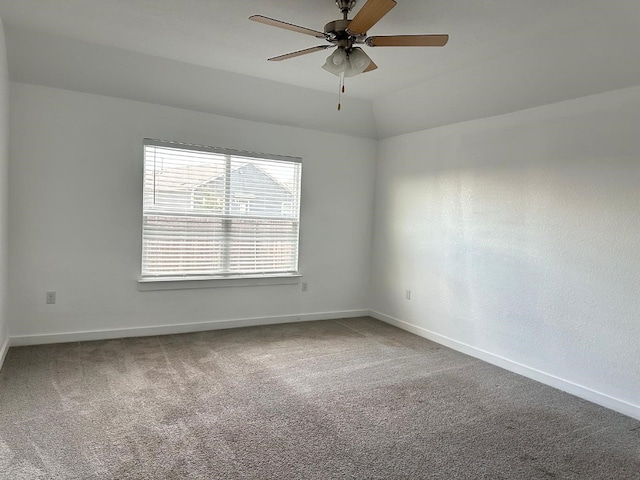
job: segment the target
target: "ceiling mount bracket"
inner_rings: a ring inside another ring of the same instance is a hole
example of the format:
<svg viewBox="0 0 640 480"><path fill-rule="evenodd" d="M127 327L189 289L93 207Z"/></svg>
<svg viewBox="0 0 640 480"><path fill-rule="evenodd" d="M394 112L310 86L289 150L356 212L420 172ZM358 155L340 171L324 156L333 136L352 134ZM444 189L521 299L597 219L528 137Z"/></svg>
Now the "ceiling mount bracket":
<svg viewBox="0 0 640 480"><path fill-rule="evenodd" d="M350 12L355 5L356 4L356 0L336 0L336 5L337 5L341 12L346 13Z"/></svg>

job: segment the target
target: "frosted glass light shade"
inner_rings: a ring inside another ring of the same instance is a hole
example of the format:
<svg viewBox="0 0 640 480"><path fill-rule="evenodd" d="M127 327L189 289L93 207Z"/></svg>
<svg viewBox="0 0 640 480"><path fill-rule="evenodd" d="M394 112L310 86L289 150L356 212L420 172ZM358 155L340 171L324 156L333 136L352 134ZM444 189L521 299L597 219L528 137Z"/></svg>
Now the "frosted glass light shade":
<svg viewBox="0 0 640 480"><path fill-rule="evenodd" d="M358 47L354 48L348 53L343 47L338 47L327 59L322 68L337 76L343 73L345 77L351 77L361 73L370 65L371 61L370 59L362 49Z"/></svg>
<svg viewBox="0 0 640 480"><path fill-rule="evenodd" d="M346 52L344 48L338 48L327 58L325 63L322 68L337 76L349 69L349 60Z"/></svg>
<svg viewBox="0 0 640 480"><path fill-rule="evenodd" d="M348 58L350 65L350 71L345 73L346 77L354 76L362 73L370 64L371 60L361 48L357 47L352 49L348 56Z"/></svg>

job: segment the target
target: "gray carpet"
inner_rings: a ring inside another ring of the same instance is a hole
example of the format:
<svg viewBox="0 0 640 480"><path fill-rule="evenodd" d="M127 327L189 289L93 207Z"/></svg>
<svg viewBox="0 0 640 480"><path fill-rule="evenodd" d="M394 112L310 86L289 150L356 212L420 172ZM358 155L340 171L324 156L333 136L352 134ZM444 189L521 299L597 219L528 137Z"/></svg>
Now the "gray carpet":
<svg viewBox="0 0 640 480"><path fill-rule="evenodd" d="M0 478L7 479L396 479L640 479L640 422L589 403L368 318L361 318L226 330L181 335L11 348L0 376Z"/></svg>

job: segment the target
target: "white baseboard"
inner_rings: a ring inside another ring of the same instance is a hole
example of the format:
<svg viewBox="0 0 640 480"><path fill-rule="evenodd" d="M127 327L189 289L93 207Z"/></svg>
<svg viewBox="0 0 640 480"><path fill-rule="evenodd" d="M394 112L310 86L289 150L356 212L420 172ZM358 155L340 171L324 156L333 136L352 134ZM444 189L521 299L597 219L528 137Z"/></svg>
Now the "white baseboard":
<svg viewBox="0 0 640 480"><path fill-rule="evenodd" d="M519 363L431 331L375 311L371 311L370 315L374 318L445 346L477 358L510 371L553 387L609 409L640 420L640 405L635 405L608 395Z"/></svg>
<svg viewBox="0 0 640 480"><path fill-rule="evenodd" d="M369 310L350 310L343 311L315 313L292 315L225 320L194 323L130 328L87 331L51 334L14 336L10 337L10 346L21 346L60 343L110 339L175 334L243 327L310 321L369 316Z"/></svg>
<svg viewBox="0 0 640 480"><path fill-rule="evenodd" d="M10 343L10 339L6 338L2 345L0 347L0 370L1 370L5 359L9 349Z"/></svg>

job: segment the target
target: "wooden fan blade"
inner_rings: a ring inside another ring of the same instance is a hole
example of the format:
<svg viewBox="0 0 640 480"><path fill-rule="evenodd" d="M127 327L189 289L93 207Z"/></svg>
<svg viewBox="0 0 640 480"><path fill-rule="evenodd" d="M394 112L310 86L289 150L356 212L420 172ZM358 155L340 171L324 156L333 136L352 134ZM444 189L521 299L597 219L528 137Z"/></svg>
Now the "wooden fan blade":
<svg viewBox="0 0 640 480"><path fill-rule="evenodd" d="M267 59L270 61L280 61L319 51L332 47L332 45L322 45L301 50L282 55L274 57Z"/></svg>
<svg viewBox="0 0 640 480"><path fill-rule="evenodd" d="M358 12L347 28L349 32L354 34L363 35L398 3L394 0L368 0Z"/></svg>
<svg viewBox="0 0 640 480"><path fill-rule="evenodd" d="M362 72L365 73L366 73L374 70L378 68L376 64L372 61L371 61L370 65Z"/></svg>
<svg viewBox="0 0 640 480"><path fill-rule="evenodd" d="M406 35L384 36L374 36L366 38L366 45L373 47L408 47L412 46L429 47L439 47L444 46L448 42L449 36L445 34L443 35Z"/></svg>
<svg viewBox="0 0 640 480"><path fill-rule="evenodd" d="M326 39L325 33L304 27L299 26L285 22L260 15L252 15L249 19L256 22L289 30L304 34L313 36L317 38Z"/></svg>

